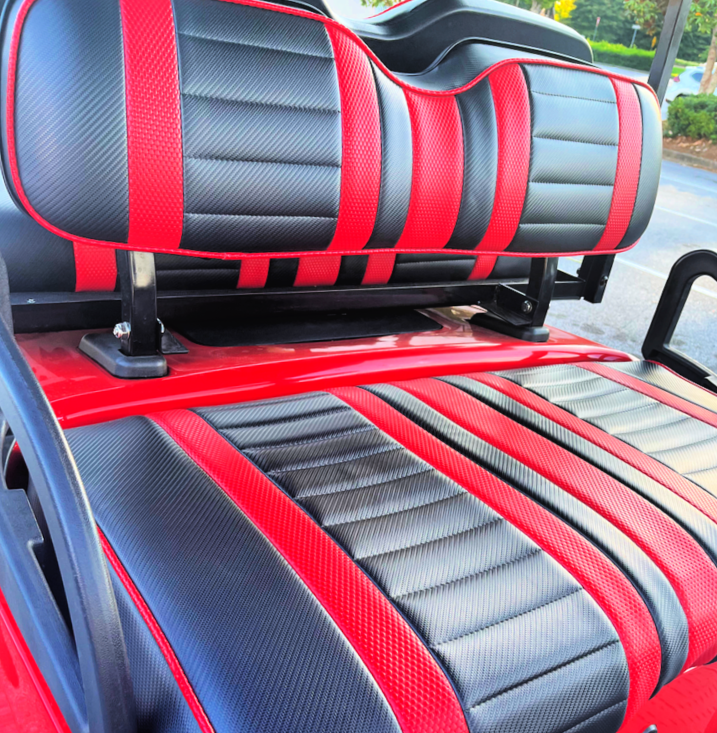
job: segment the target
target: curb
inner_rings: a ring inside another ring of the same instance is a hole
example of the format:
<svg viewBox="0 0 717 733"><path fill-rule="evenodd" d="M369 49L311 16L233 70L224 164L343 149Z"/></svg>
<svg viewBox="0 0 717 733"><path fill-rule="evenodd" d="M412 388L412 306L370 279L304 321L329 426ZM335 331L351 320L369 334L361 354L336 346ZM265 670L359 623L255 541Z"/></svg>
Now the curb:
<svg viewBox="0 0 717 733"><path fill-rule="evenodd" d="M707 160L695 155L664 149L663 150L663 159L694 167L702 168L713 171L717 171L717 161Z"/></svg>

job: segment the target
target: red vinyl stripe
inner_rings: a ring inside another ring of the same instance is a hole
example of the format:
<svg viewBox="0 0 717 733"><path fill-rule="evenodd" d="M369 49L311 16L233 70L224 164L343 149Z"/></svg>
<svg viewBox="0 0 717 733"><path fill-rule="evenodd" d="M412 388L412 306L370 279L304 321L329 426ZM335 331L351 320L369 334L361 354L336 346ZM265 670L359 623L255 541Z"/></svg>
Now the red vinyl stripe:
<svg viewBox="0 0 717 733"><path fill-rule="evenodd" d="M493 211L489 225L483 238L476 248L477 251L504 251L512 241L518 228L523 210L529 175L531 146L531 119L529 94L524 74L519 64L515 63L500 68L490 75L489 80L495 109L498 139L498 156L496 185Z"/></svg>
<svg viewBox="0 0 717 733"><path fill-rule="evenodd" d="M717 414L698 405L620 371L613 369L606 365L598 366L586 363L576 365L581 368L592 372L664 404L689 416L717 428Z"/></svg>
<svg viewBox="0 0 717 733"><path fill-rule="evenodd" d="M202 733L214 733L214 729L171 646L155 617L121 562L104 534L98 527L99 538L107 559L136 607L158 646L182 694L194 716L197 723Z"/></svg>
<svg viewBox="0 0 717 733"><path fill-rule="evenodd" d="M117 279L116 251L111 249L98 246L88 245L78 242L73 242L76 277L75 292L94 291L114 291Z"/></svg>
<svg viewBox="0 0 717 733"><path fill-rule="evenodd" d="M119 0L124 48L129 188L129 225L128 246L146 248L178 249L181 240L183 224L183 157L178 64L174 20L171 0Z"/></svg>
<svg viewBox="0 0 717 733"><path fill-rule="evenodd" d="M612 79L616 96L619 121L619 139L617 165L611 206L606 226L602 236L594 251L602 251L615 249L623 239L630 223L635 205L640 174L642 153L642 118L640 102L633 84L622 80Z"/></svg>
<svg viewBox="0 0 717 733"><path fill-rule="evenodd" d="M381 179L382 144L380 116L376 87L370 61L357 44L347 35L338 31L333 25L326 25L333 46L341 101L342 143L341 185L339 210L336 231L328 250L347 251L361 250L368 242L373 231L377 214Z"/></svg>
<svg viewBox="0 0 717 733"><path fill-rule="evenodd" d="M342 259L341 255L337 255L320 258L300 258L297 272L294 283L295 287L327 286L331 286L335 284L339 274Z"/></svg>
<svg viewBox="0 0 717 733"><path fill-rule="evenodd" d="M643 497L586 461L507 417L451 385L436 380L423 379L395 384L419 399L455 423L546 478L605 518L644 551L663 573L674 589L687 618L689 631L689 652L684 669L710 661L717 655L717 619L714 612L714 600L717 596L717 568L696 541L674 521Z"/></svg>
<svg viewBox="0 0 717 733"><path fill-rule="evenodd" d="M472 270L467 280L478 280L487 279L494 270L497 259L497 255L482 255L476 257L476 261Z"/></svg>
<svg viewBox="0 0 717 733"><path fill-rule="evenodd" d="M271 543L305 583L344 634L373 676L389 703L404 733L468 733L464 715L452 686L424 644L386 598L363 572L325 532L291 499L204 420L194 413L181 409L151 416L154 421L218 484Z"/></svg>
<svg viewBox="0 0 717 733"><path fill-rule="evenodd" d="M241 261L237 289L260 289L265 287L269 271L270 263L270 258L246 260Z"/></svg>
<svg viewBox="0 0 717 733"><path fill-rule="evenodd" d="M368 260L367 267L362 280L362 285L374 285L387 284L392 276L395 265L396 255L391 252L383 252L369 255Z"/></svg>
<svg viewBox="0 0 717 733"><path fill-rule="evenodd" d="M488 373L475 373L467 376L490 387L604 450L670 490L717 523L717 499L690 481L658 461L596 427L586 422L530 391L506 379Z"/></svg>
<svg viewBox="0 0 717 733"><path fill-rule="evenodd" d="M459 484L494 510L536 543L570 573L602 608L612 623L623 645L629 670L630 686L626 716L630 717L650 697L658 682L661 664L661 649L656 629L649 611L633 586L615 566L587 540L545 509L427 432L374 395L360 388L346 387L327 390L337 396L410 451Z"/></svg>
<svg viewBox="0 0 717 733"><path fill-rule="evenodd" d="M437 250L446 246L452 235L458 218L462 196L464 175L464 147L462 121L455 97L439 97L423 95L412 90L404 89L411 121L413 152L413 178L408 212L404 230L396 246L395 250L418 249Z"/></svg>

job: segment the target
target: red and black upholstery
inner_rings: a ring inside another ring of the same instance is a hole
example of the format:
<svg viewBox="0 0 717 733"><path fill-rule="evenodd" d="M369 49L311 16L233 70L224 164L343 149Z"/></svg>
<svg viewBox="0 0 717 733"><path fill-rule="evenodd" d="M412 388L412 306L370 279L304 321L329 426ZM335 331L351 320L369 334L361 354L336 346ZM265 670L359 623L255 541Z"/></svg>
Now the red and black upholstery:
<svg viewBox="0 0 717 733"><path fill-rule="evenodd" d="M717 657L717 498L705 472L716 454L706 434L717 429L717 404L661 367L639 363L605 365L592 363L344 388L258 403L169 412L71 430L67 434L101 530L124 625L142 729L170 731L490 731L610 733L680 671ZM681 421L682 442L663 427L668 413ZM613 427L622 419L627 433Z"/></svg>
<svg viewBox="0 0 717 733"><path fill-rule="evenodd" d="M4 42L6 52L3 142L5 167L15 195L31 215L60 236L85 245L100 242L131 249L241 259L302 254L294 284L334 284L339 277L342 255L362 256L362 284L383 284L392 276L395 253L479 253L476 275L490 271L496 255L547 255L610 252L632 245L644 230L654 202L660 158L659 111L651 91L637 83L530 54L519 60L508 49L473 43L460 44L426 73L403 78L390 73L353 34L329 18L251 0L99 1L90 21L80 0L24 0L11 5ZM251 280L261 279L267 260L252 267Z"/></svg>

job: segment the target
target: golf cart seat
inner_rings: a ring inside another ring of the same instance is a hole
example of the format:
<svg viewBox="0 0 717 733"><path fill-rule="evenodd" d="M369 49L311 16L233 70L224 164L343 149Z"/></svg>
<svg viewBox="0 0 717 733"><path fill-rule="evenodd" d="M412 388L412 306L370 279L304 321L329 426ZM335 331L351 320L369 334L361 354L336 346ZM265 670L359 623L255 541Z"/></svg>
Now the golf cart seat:
<svg viewBox="0 0 717 733"><path fill-rule="evenodd" d="M717 400L658 366L632 362L611 365L581 364L343 388L263 402L167 412L70 430L66 433L98 522L125 633L141 730L404 731L614 731L658 689L683 671L717 657L717 472Z"/></svg>
<svg viewBox="0 0 717 733"><path fill-rule="evenodd" d="M96 518L125 640L139 731L440 731L562 733L614 733L659 689L683 671L717 657L717 503L713 460L717 429L715 398L658 366L627 362L557 365L492 373L455 373L391 384L344 386L255 403L208 402L71 429L65 433ZM361 285L389 284L403 255L474 257L471 273L491 274L498 259L610 255L633 245L644 231L654 206L661 157L660 115L649 87L595 69L466 41L424 73L400 78L370 54L357 36L330 18L253 0L95 0L91 24L82 0L20 0L10 5L4 38L3 159L11 194L37 223L74 246L241 263L238 276L265 282L271 261L296 261L293 286L336 286L349 260L361 269ZM52 691L71 727L80 717L56 676Z"/></svg>

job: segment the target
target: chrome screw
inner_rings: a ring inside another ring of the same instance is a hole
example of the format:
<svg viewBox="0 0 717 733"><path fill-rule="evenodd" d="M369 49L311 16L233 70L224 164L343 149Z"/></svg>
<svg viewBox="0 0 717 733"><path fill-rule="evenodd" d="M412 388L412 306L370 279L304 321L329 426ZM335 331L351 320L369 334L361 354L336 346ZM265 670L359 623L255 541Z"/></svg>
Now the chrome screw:
<svg viewBox="0 0 717 733"><path fill-rule="evenodd" d="M116 324L113 330L113 334L117 339L128 338L131 332L131 326L127 321Z"/></svg>

